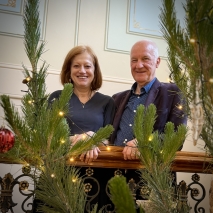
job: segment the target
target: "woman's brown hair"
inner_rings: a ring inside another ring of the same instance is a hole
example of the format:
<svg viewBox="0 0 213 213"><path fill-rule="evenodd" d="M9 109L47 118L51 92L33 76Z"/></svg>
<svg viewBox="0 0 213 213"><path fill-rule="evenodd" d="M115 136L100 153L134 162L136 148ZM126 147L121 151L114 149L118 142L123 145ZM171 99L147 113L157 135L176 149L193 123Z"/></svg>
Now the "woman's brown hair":
<svg viewBox="0 0 213 213"><path fill-rule="evenodd" d="M97 57L93 51L89 46L76 46L69 51L65 58L62 68L60 76L62 85L63 85L66 83L72 83L72 80L70 76L71 69L71 65L75 56L76 56L85 52L86 52L92 57L95 69L94 72L94 78L92 82L91 83L91 90L98 90L102 85L102 76L99 63Z"/></svg>

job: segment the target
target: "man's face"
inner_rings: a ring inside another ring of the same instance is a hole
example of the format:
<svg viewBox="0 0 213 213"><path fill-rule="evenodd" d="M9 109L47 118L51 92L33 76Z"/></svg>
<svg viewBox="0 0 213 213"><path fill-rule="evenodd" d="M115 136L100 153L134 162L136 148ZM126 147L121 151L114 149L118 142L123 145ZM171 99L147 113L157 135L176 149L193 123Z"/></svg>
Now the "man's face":
<svg viewBox="0 0 213 213"><path fill-rule="evenodd" d="M160 59L157 55L155 51L155 47L151 44L147 42L143 42L139 43L136 43L132 48L130 56L131 64L131 72L134 79L138 84L141 88L142 87L149 83L155 76L155 71L157 67L158 67L160 63Z"/></svg>

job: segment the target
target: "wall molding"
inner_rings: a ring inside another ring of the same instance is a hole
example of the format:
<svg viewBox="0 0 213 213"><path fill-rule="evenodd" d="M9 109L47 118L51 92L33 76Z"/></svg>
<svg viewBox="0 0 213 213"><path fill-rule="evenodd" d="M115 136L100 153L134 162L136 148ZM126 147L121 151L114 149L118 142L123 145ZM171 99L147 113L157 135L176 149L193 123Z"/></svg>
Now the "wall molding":
<svg viewBox="0 0 213 213"><path fill-rule="evenodd" d="M115 83L128 84L132 84L134 81L131 79L118 78L110 76L103 76L103 81L111 82ZM0 62L0 70L1 68L6 69L11 69L16 70L23 71L23 67L20 65L16 64L4 63ZM60 76L60 70L52 69L48 69L47 72L47 74L56 75ZM25 66L26 68L30 70L32 68L29 66Z"/></svg>
<svg viewBox="0 0 213 213"><path fill-rule="evenodd" d="M132 45L133 44L139 40L146 39L152 40L154 42L158 45L159 53L161 59L163 60L167 60L167 53L166 49L167 45L165 39L162 38L164 37L157 36L150 34L131 32L129 30L129 23L130 1L132 0L107 0L106 14L105 33L104 50L110 52L114 52L122 54L129 54L131 49ZM118 10L116 10L116 9L119 5L120 6Z"/></svg>
<svg viewBox="0 0 213 213"><path fill-rule="evenodd" d="M76 13L75 28L74 42L74 46L77 46L78 44L79 31L80 19L80 14L81 4L81 0L77 0L77 4L76 9L77 12Z"/></svg>
<svg viewBox="0 0 213 213"><path fill-rule="evenodd" d="M22 0L21 7L21 11L20 13L16 13L5 10L0 10L0 14L1 20L0 22L2 26L1 28L0 35L6 35L4 36L23 38L24 36L24 24L23 26L24 1ZM46 32L46 25L48 9L48 1L50 0L42 0L39 4L40 23L41 31L41 35L40 40L45 40ZM11 25L15 22L15 26Z"/></svg>
<svg viewBox="0 0 213 213"><path fill-rule="evenodd" d="M10 99L13 99L13 100L21 100L24 97L20 95L13 95L13 94L4 94L4 95L8 95L10 97ZM0 93L1 94L1 93ZM2 95L3 95L3 94Z"/></svg>
<svg viewBox="0 0 213 213"><path fill-rule="evenodd" d="M128 79L112 77L113 76L103 76L103 82L107 82L121 84L126 84L131 86L134 82L134 80L132 79ZM2 70L5 70L5 73L7 73L6 70L10 69L11 70L18 71L22 72L23 70L23 69L22 65L18 64L16 64L4 63L0 62L0 72L4 71ZM55 75L59 76L60 74L60 70L52 69L48 69L47 72L48 75ZM13 94L4 94L7 95L12 99L16 99L21 100L21 98L24 96ZM25 66L26 68L30 70L32 68L29 66ZM0 95L2 94L0 90Z"/></svg>

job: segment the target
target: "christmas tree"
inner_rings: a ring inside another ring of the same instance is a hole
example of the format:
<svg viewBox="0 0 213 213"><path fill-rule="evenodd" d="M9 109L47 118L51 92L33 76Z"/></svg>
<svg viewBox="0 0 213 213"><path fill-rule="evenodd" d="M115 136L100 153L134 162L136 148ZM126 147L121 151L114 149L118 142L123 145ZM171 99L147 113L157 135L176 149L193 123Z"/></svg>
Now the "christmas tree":
<svg viewBox="0 0 213 213"><path fill-rule="evenodd" d="M38 208L43 212L54 213L58 212L62 213L73 212L77 213L84 212L84 208L86 200L86 195L84 191L84 185L77 168L67 166L67 162L71 160L83 152L90 149L94 146L98 145L111 134L113 127L109 125L98 130L94 136L90 137L89 136L72 146L69 135L70 130L66 121L66 116L68 112L68 102L73 91L72 84L66 84L58 100L55 100L49 107L48 100L48 95L46 91L45 79L47 75L46 73L48 66L46 62L42 62L41 67L38 66L41 56L45 49L45 42L40 40L40 24L38 6L40 1L36 0L27 0L25 5L24 14L24 40L25 50L31 65L31 69L27 69L23 64L23 70L24 78L23 83L26 84L28 89L22 99L22 113L18 111L10 100L9 96L5 95L0 96L0 103L3 109L8 126L15 135L15 144L9 151L5 149L1 156L6 157L13 161L23 164L28 171L29 176L34 180L35 186L35 196L40 202ZM96 207L93 211L96 212Z"/></svg>

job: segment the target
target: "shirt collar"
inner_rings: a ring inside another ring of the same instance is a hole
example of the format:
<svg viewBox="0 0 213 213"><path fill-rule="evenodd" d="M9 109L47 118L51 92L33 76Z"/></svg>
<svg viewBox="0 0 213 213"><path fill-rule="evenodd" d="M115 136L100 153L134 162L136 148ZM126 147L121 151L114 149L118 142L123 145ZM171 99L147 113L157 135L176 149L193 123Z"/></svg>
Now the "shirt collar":
<svg viewBox="0 0 213 213"><path fill-rule="evenodd" d="M141 93L143 93L145 89L146 94L147 93L148 93L156 79L156 77L146 85L145 86L141 88ZM137 82L135 82L132 86L131 91L132 89L132 93L135 93L137 86Z"/></svg>

